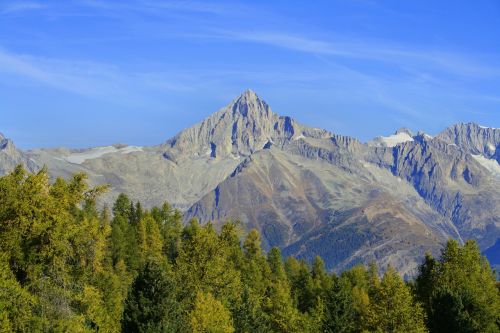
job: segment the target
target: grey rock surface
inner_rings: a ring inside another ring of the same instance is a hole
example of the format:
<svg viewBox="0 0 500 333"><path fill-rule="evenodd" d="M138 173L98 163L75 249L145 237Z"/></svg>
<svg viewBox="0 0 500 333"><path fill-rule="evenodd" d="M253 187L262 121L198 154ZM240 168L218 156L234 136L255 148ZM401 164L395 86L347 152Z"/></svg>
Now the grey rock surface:
<svg viewBox="0 0 500 333"><path fill-rule="evenodd" d="M38 171L40 167L35 161L31 159L23 152L15 147L14 143L9 139L5 137L0 132L0 174L4 174L9 172L13 170L17 165L24 165L29 171L34 172Z"/></svg>

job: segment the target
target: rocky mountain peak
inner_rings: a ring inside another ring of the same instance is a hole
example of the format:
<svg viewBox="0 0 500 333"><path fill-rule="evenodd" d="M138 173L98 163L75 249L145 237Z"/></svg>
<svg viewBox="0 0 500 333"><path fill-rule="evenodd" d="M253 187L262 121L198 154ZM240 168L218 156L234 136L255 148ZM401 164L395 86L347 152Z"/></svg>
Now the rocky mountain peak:
<svg viewBox="0 0 500 333"><path fill-rule="evenodd" d="M5 138L0 132L0 150L6 152L6 153L10 152L11 153L15 151L16 149L11 139Z"/></svg>
<svg viewBox="0 0 500 333"><path fill-rule="evenodd" d="M16 165L22 164L30 171L35 171L39 169L38 166L21 151L17 149L12 140L6 137L0 133L0 174L4 174L13 170Z"/></svg>
<svg viewBox="0 0 500 333"><path fill-rule="evenodd" d="M413 132L409 129L405 127L403 127L399 129L394 133L395 135L402 134L406 134L410 136L411 137L413 136Z"/></svg>
<svg viewBox="0 0 500 333"><path fill-rule="evenodd" d="M235 99L228 105L220 111L213 115L217 115L222 111L222 117L231 119L233 122L237 122L241 117L243 122L251 124L254 129L258 130L263 123L275 120L278 116L272 112L270 106L253 91L248 89Z"/></svg>
<svg viewBox="0 0 500 333"><path fill-rule="evenodd" d="M260 99L254 91L249 89L245 91L230 104L230 108L233 114L234 115L238 114L244 117L248 117L250 112L250 116L269 116L270 109L266 102Z"/></svg>
<svg viewBox="0 0 500 333"><path fill-rule="evenodd" d="M453 144L459 147L468 153L475 155L483 155L488 158L499 157L498 153L500 145L500 129L481 126L475 123L460 123L452 126L446 129L437 136L437 138L449 144Z"/></svg>
<svg viewBox="0 0 500 333"><path fill-rule="evenodd" d="M176 155L184 155L188 154L202 157L217 158L225 157L236 158L249 155L258 150L264 149L269 143L278 142L284 142L305 137L327 137L331 134L323 130L313 129L300 125L290 117L279 116L273 112L267 103L251 90L246 90L225 107L210 116L201 122L181 132L165 144L169 150L167 154L170 158L174 159Z"/></svg>

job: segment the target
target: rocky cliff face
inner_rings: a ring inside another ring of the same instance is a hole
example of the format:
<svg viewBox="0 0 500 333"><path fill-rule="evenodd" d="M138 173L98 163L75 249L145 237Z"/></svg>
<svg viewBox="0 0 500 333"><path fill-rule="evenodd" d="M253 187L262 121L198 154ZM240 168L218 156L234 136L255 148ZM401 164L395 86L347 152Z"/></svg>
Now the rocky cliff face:
<svg viewBox="0 0 500 333"><path fill-rule="evenodd" d="M429 206L451 222L451 233L456 227L457 237L465 239L474 238L484 247L491 246L499 236L498 231L500 224L499 214L500 210L500 198L499 193L500 183L497 177L483 166L470 154L456 145L447 143L438 137L430 141L412 142L401 144L389 150L378 151L379 165L388 169L396 176L401 178L410 183ZM486 230L498 230L491 234Z"/></svg>
<svg viewBox="0 0 500 333"><path fill-rule="evenodd" d="M196 154L200 156L209 156L213 158L239 157L248 156L257 151L263 149L266 145L274 143L282 144L291 140L305 136L309 137L324 138L331 136L328 132L324 130L310 128L301 126L289 117L281 117L274 113L265 101L261 100L253 91L247 90L227 106L212 115L197 125L183 131L168 141L162 146L166 151L167 155L176 158L181 158L188 154Z"/></svg>
<svg viewBox="0 0 500 333"><path fill-rule="evenodd" d="M483 155L488 158L494 158L500 163L500 129L481 126L473 123L468 123L466 124L459 124L450 127L437 136L438 139L457 146L462 150L470 154L479 155Z"/></svg>
<svg viewBox="0 0 500 333"><path fill-rule="evenodd" d="M36 162L32 160L25 154L21 151L16 148L14 144L11 139L5 138L0 132L0 174L4 174L14 169L17 165L21 164L25 166L29 171L34 172L40 169Z"/></svg>
<svg viewBox="0 0 500 333"><path fill-rule="evenodd" d="M164 143L153 147L136 147L120 145L79 150L57 149L41 149L25 152L18 151L10 141L0 136L0 172L5 173L20 162L34 171L38 165L47 165L52 175L67 177L75 172L86 172L93 184L110 183L112 189L103 199L110 204L120 191L129 194L133 200L140 200L145 206L158 205L165 201L184 211L186 220L195 217L204 222L213 221L217 224L228 219L238 219L246 229L255 228L262 232L264 247L280 246L286 254L308 259L321 254L330 269L341 270L361 262L377 261L383 266L390 264L405 274L412 275L425 251L437 252L448 238L477 240L482 248L491 250L500 237L500 173L499 156L500 130L469 124L454 125L435 137L423 133L413 134L409 129L401 129L391 136L377 138L365 145L353 138L302 125L291 118L278 115L252 91L248 90L228 105L199 123L181 132Z"/></svg>

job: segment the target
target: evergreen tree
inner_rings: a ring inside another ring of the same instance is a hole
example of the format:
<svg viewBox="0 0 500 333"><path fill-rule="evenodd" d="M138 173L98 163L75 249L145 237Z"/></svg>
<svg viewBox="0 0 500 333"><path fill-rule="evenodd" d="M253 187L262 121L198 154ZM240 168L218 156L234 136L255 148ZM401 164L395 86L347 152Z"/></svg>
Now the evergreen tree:
<svg viewBox="0 0 500 333"><path fill-rule="evenodd" d="M32 307L35 300L33 296L26 290L24 290L15 278L11 271L5 256L4 254L0 254L0 332L24 332L28 330L33 319Z"/></svg>
<svg viewBox="0 0 500 333"><path fill-rule="evenodd" d="M266 292L266 296L264 301L263 308L272 331L275 332L300 332L301 325L299 312L293 303L290 286L287 278L282 260L281 253L278 248L272 248L268 254L268 261L271 273L269 277L270 281Z"/></svg>
<svg viewBox="0 0 500 333"><path fill-rule="evenodd" d="M139 252L140 262L143 262L155 260L161 261L163 257L163 242L161 234L157 223L149 213L145 213L142 218L138 222L136 228L137 241L138 247Z"/></svg>
<svg viewBox="0 0 500 333"><path fill-rule="evenodd" d="M313 279L310 273L309 267L304 260L298 261L292 257L288 257L285 263L285 266L288 278L290 282L292 296L297 307L303 314L311 310L312 310L317 303L317 301Z"/></svg>
<svg viewBox="0 0 500 333"><path fill-rule="evenodd" d="M76 174L69 182L58 179L51 185L45 168L36 174L28 174L19 166L14 172L0 179L0 248L5 259L19 286L33 295L31 306L33 316L30 326L30 331L63 331L71 329L75 331L83 331L88 328L86 306L82 306L83 295L86 286L95 288L94 276L103 271L106 254L106 240L109 233L109 226L101 221L95 207L95 197L104 191L105 187L89 189L85 181L85 174Z"/></svg>
<svg viewBox="0 0 500 333"><path fill-rule="evenodd" d="M129 240L129 236L130 230L129 223L127 218L121 215L115 215L112 221L111 226L110 247L111 255L113 264L116 265L120 261L127 262L130 267L129 247L130 245Z"/></svg>
<svg viewBox="0 0 500 333"><path fill-rule="evenodd" d="M198 291L209 292L223 302L229 304L237 302L241 297L241 293L242 289L239 271L235 268L231 259L231 250L219 237L211 224L200 226L196 220L192 220L183 230L181 250L176 260L176 270L180 282L184 287L183 289L185 301L192 302Z"/></svg>
<svg viewBox="0 0 500 333"><path fill-rule="evenodd" d="M242 332L271 332L270 325L263 311L262 307L266 297L267 288L269 283L267 279L270 274L270 269L266 259L262 253L260 236L257 230L253 229L246 236L243 246L243 261L241 269L241 276L244 290L243 290L241 302L233 315L236 327Z"/></svg>
<svg viewBox="0 0 500 333"><path fill-rule="evenodd" d="M428 331L425 327L423 308L418 303L414 301L409 288L405 284L401 278L393 268L389 267L379 284L375 285L370 292L370 313L368 325L373 331L382 332L412 332L416 333Z"/></svg>
<svg viewBox="0 0 500 333"><path fill-rule="evenodd" d="M230 312L224 306L221 302L215 299L211 293L206 293L198 292L195 299L193 310L190 312L189 317L190 326L193 333L231 333L235 331L233 326Z"/></svg>
<svg viewBox="0 0 500 333"><path fill-rule="evenodd" d="M347 277L343 276L342 277L336 278L331 289L327 290L323 331L327 333L348 333L361 331L360 321L360 316L353 298L353 286Z"/></svg>
<svg viewBox="0 0 500 333"><path fill-rule="evenodd" d="M477 244L473 241L467 241L462 247L455 241L449 240L439 259L435 260L428 255L420 269L420 273L416 280L416 293L424 305L428 316L428 326L431 332L500 332L500 295L495 285L495 275L486 259L482 257Z"/></svg>
<svg viewBox="0 0 500 333"><path fill-rule="evenodd" d="M131 205L131 204L130 200L126 194L121 193L117 198L113 206L113 213L115 217L117 216L121 216L129 220L131 213L130 209Z"/></svg>
<svg viewBox="0 0 500 333"><path fill-rule="evenodd" d="M148 332L146 333L177 331L181 329L183 323L180 314L180 308L176 300L175 287L174 281L168 268L164 265L154 262L147 262L132 283L129 293L125 301L125 305L122 322L122 328L123 332Z"/></svg>
<svg viewBox="0 0 500 333"><path fill-rule="evenodd" d="M179 250L181 245L182 225L182 214L177 210L172 209L168 203L164 203L160 211L161 216L160 225L161 233L163 237L164 241L164 252L168 259L173 263L179 254Z"/></svg>

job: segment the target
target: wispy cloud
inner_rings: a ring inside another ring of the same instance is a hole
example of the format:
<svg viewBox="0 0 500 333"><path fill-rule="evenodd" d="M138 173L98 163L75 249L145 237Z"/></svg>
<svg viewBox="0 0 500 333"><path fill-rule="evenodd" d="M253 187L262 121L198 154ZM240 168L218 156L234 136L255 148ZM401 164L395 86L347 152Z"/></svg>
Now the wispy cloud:
<svg viewBox="0 0 500 333"><path fill-rule="evenodd" d="M208 1L184 1L180 0L162 1L118 1L76 0L82 11L75 11L74 7L60 5L50 7L46 14L53 16L90 15L120 17L127 24L147 31L147 35L140 38L159 39L174 39L211 41L216 40L226 40L235 42L263 44L289 50L334 58L383 64L414 75L422 79L431 72L436 72L457 77L480 78L500 78L500 64L494 60L489 63L483 59L477 61L477 55L417 45L405 45L400 42L385 40L373 40L351 36L342 36L310 29L300 33L293 26L285 28L287 21L276 20L282 23L268 30L265 26L255 29L245 29L238 23L234 28L228 29L227 25L236 22L240 19L265 11L256 5L251 6L233 2L227 3L220 3ZM38 2L14 2L4 7L3 12L49 8ZM126 31L117 36L101 38L128 40L138 36ZM266 13L267 19L272 22L275 14ZM180 14L176 21L163 19ZM67 41L71 43L85 42L85 38L81 40ZM192 13L209 14L199 17ZM155 18L154 23L149 18Z"/></svg>
<svg viewBox="0 0 500 333"><path fill-rule="evenodd" d="M44 84L57 89L85 96L94 97L116 98L120 96L129 96L142 89L150 89L162 91L185 91L191 88L173 77L169 80L166 72L164 77L154 73L138 73L125 71L113 65L94 62L47 58L16 54L10 53L0 49L0 73L8 74ZM5 74L3 80L8 80Z"/></svg>
<svg viewBox="0 0 500 333"><path fill-rule="evenodd" d="M310 26L303 29L289 20L277 17L277 13L267 13L256 5L247 5L231 2L222 3L206 1L118 1L74 0L71 6L51 3L50 8L38 2L17 2L0 8L0 13L39 9L39 14L54 17L86 16L106 19L106 31L90 34L76 30L76 39L70 33L54 37L48 34L44 36L49 42L57 39L56 45L87 47L95 52L90 61L47 58L0 50L0 71L38 82L62 90L87 96L113 98L117 96L150 95L157 91L190 92L196 89L220 90L243 83L247 86L258 85L292 87L295 91L322 90L324 94L335 94L336 99L354 104L361 100L393 111L400 116L413 119L427 117L419 108L425 100L435 100L434 105L464 98L474 99L479 89L473 82L491 80L496 82L500 77L500 64L496 56L485 58L480 54L454 51L446 46L406 44L404 40L370 39L361 35L341 35ZM179 62L183 67L172 68L162 63L169 58L162 51L160 57L154 53L164 41L173 45L180 40L196 53L211 52L217 47L229 54L220 54L221 60L233 53L235 44L254 53L256 47L269 46L282 49L283 63L277 62L275 57L256 65L228 58L227 63L201 56L199 63ZM100 61L100 48L108 41L125 48L133 48L136 41L151 48L136 58L120 58L121 63L114 65ZM298 53L308 54L306 67L297 68L292 61ZM37 48L41 43L38 37L34 41ZM109 24L108 17L119 18ZM16 45L17 41L10 41L7 45Z"/></svg>
<svg viewBox="0 0 500 333"><path fill-rule="evenodd" d="M0 12L0 13L4 14L8 14L21 12L28 11L38 10L43 9L48 7L44 4L39 2L35 2L31 1L27 2L22 1L18 2L15 1L1 7Z"/></svg>
<svg viewBox="0 0 500 333"><path fill-rule="evenodd" d="M214 30L218 37L232 39L238 41L260 43L302 52L338 57L392 64L402 67L427 68L432 67L433 69L455 75L473 77L500 77L500 68L498 64L490 66L479 63L465 56L460 56L453 53L440 50L421 48L412 48L385 41L356 40L355 38L338 42L307 37L279 31L240 31Z"/></svg>

